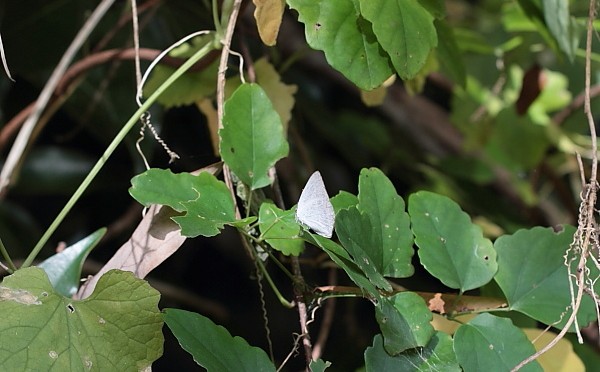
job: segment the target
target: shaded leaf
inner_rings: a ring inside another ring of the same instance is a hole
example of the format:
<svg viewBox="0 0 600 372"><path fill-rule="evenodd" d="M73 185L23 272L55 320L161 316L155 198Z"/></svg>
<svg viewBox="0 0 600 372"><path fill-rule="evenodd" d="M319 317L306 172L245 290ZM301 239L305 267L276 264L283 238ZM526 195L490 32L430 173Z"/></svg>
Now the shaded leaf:
<svg viewBox="0 0 600 372"><path fill-rule="evenodd" d="M185 75L178 79L161 94L157 101L167 107L173 107L192 104L214 94L216 90L217 74L219 59L214 57L214 60L208 65L198 72L187 72ZM209 43L214 43L215 33L211 32L210 34L198 36L187 43L173 49L168 55L172 57L185 58L190 57L200 49ZM174 73L176 69L163 64L159 64L154 68L150 77L145 86L144 92L144 96L148 97L170 77Z"/></svg>
<svg viewBox="0 0 600 372"><path fill-rule="evenodd" d="M327 368L331 366L331 363L327 361L321 360L323 359L320 359L316 360L312 360L309 367L311 372L322 372L326 370Z"/></svg>
<svg viewBox="0 0 600 372"><path fill-rule="evenodd" d="M564 0L545 0L541 3L543 4L544 19L550 33L555 38L560 49L572 63L575 57L575 53L577 49L579 39L576 30L576 23L571 17L569 11L569 2Z"/></svg>
<svg viewBox="0 0 600 372"><path fill-rule="evenodd" d="M392 355L396 355L406 350L425 346L429 341L435 332L430 323L433 318L433 316L422 297L413 292L402 292L383 299L376 305L376 317L383 335L384 341L384 347L388 354Z"/></svg>
<svg viewBox="0 0 600 372"><path fill-rule="evenodd" d="M499 270L494 278L507 298L510 309L518 311L546 324L560 328L564 327L568 317L564 315L571 301L567 270L563 257L572 240L575 228L571 226L565 226L564 231L556 233L550 228L535 227L529 230L519 230L515 234L503 236L497 239L494 245L498 253ZM577 317L580 326L584 326L596 318L595 308L589 296L584 296Z"/></svg>
<svg viewBox="0 0 600 372"><path fill-rule="evenodd" d="M437 44L437 37L435 28L433 24L434 17L422 6L418 0L360 0L360 12L364 18L371 22L373 31L382 47L388 54L397 73L404 80L414 78L423 67L431 51Z"/></svg>
<svg viewBox="0 0 600 372"><path fill-rule="evenodd" d="M509 371L523 360L535 353L535 349L521 330L513 325L510 319L496 317L487 313L483 313L457 329L454 338L454 348L458 361L465 371ZM522 367L521 371L543 371L536 360Z"/></svg>
<svg viewBox="0 0 600 372"><path fill-rule="evenodd" d="M418 254L422 264L429 272L447 286L458 289L462 292L479 287L489 282L497 271L496 253L490 240L484 238L480 228L472 223L468 215L460 209L458 205L447 197L429 192L421 191L411 195L409 202L409 212L416 243L419 248Z"/></svg>
<svg viewBox="0 0 600 372"><path fill-rule="evenodd" d="M66 297L70 297L75 294L81 281L81 275L83 264L89 253L98 243L106 232L106 228L102 228L71 246L45 260L37 266L44 269L54 289L60 294Z"/></svg>
<svg viewBox="0 0 600 372"><path fill-rule="evenodd" d="M572 343L566 338L562 338L549 350L540 356L537 360L544 371L580 372L585 372L586 368L581 359L573 349ZM549 343L555 338L557 334L547 330L535 329L524 329L525 334L532 343L537 351Z"/></svg>
<svg viewBox="0 0 600 372"><path fill-rule="evenodd" d="M367 372L424 371L443 371L447 372L462 371L456 360L453 348L453 339L448 335L441 332L436 332L425 347L408 350L395 356L388 355L383 346L383 340L381 335L375 335L372 346L368 347L365 352L365 364Z"/></svg>
<svg viewBox="0 0 600 372"><path fill-rule="evenodd" d="M163 322L158 307L159 293L142 280L135 278L132 273L113 270L107 273L100 279L93 294L87 300L77 301L62 296L54 291L44 271L38 268L27 268L5 278L0 287L0 311L3 315L3 320L0 324L0 366L3 371L26 370L91 370L138 371L148 367L162 354L163 337L162 328Z"/></svg>
<svg viewBox="0 0 600 372"><path fill-rule="evenodd" d="M299 21L305 24L306 40L312 48L323 51L329 64L362 89L370 90L379 86L394 73L388 56L379 44L369 22L361 17L356 0L288 0L289 6L299 12Z"/></svg>
<svg viewBox="0 0 600 372"><path fill-rule="evenodd" d="M221 156L225 162L243 182L254 190L269 185L270 180L267 174L269 169L280 159L287 155L289 148L283 132L281 119L262 88L256 84L242 84L225 103L224 107L223 128L218 132L221 138L220 145Z"/></svg>
<svg viewBox="0 0 600 372"><path fill-rule="evenodd" d="M442 20L436 20L434 23L437 31L438 39L437 58L444 71L446 71L451 79L463 88L466 86L466 72L462 53L455 38L453 29L447 25L447 23Z"/></svg>
<svg viewBox="0 0 600 372"><path fill-rule="evenodd" d="M164 320L178 340L183 349L190 353L198 364L210 371L276 371L264 350L249 345L243 338L233 336L223 327L215 324L209 319L199 314L182 310L169 308L164 310Z"/></svg>

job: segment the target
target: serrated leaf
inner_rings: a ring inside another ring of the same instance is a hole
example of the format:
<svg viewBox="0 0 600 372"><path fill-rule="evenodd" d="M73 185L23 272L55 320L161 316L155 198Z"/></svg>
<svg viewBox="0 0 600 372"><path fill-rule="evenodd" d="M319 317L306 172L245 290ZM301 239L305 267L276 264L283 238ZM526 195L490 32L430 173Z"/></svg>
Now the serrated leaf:
<svg viewBox="0 0 600 372"><path fill-rule="evenodd" d="M62 296L54 291L44 271L38 268L27 268L5 278L0 287L0 312L4 315L0 325L0 369L8 371L23 370L35 370L80 371L89 370L140 371L150 366L162 354L163 336L161 331L163 322L158 307L159 293L142 280L135 278L132 273L114 270L108 272L100 278L93 294L84 301L76 301Z"/></svg>
<svg viewBox="0 0 600 372"><path fill-rule="evenodd" d="M173 107L192 104L205 98L213 95L216 90L217 74L219 61L217 57L199 72L189 72L173 83L156 101L167 107ZM214 31L209 34L200 36L172 50L168 55L172 57L184 58L189 57L208 43L214 42ZM147 82L144 90L144 94L147 98L174 73L176 69L159 63L153 70L150 78Z"/></svg>
<svg viewBox="0 0 600 372"><path fill-rule="evenodd" d="M266 45L271 46L275 45L285 8L285 0L253 0L253 2L256 7L254 14L260 38Z"/></svg>
<svg viewBox="0 0 600 372"><path fill-rule="evenodd" d="M307 42L313 49L322 50L329 64L361 89L370 90L379 86L394 73L389 57L380 46L371 28L371 24L361 17L357 0L288 0L289 6L299 12L299 21L305 24L305 33Z"/></svg>
<svg viewBox="0 0 600 372"><path fill-rule="evenodd" d="M485 312L457 329L454 338L454 348L458 361L465 371L509 371L519 363L531 355L535 353L535 349L521 330L513 325L510 319L496 317ZM536 360L522 367L521 371L543 371Z"/></svg>
<svg viewBox="0 0 600 372"><path fill-rule="evenodd" d="M296 221L293 211L285 211L277 208L274 204L265 202L261 206L259 212L259 226L262 238L266 240L274 249L279 251L286 255L298 256L302 251L304 247L304 242L297 236L300 232L300 227Z"/></svg>
<svg viewBox="0 0 600 372"><path fill-rule="evenodd" d="M411 79L417 75L424 65L431 51L437 44L437 37L435 28L433 24L434 17L416 0L360 0L360 12L364 18L371 22L373 31L382 48L387 52L397 73L403 80Z"/></svg>
<svg viewBox="0 0 600 372"><path fill-rule="evenodd" d="M261 349L251 346L241 337L234 337L223 327L215 324L209 319L199 314L182 310L169 308L164 310L164 320L178 340L183 349L192 355L196 363L210 371L245 371L252 372L276 370L265 352Z"/></svg>
<svg viewBox="0 0 600 372"><path fill-rule="evenodd" d="M459 372L461 369L456 360L453 348L453 339L448 335L441 332L436 332L425 347L406 351L395 356L390 355L384 350L382 335L375 335L372 346L368 347L365 352L365 366L367 372L385 372L408 371L428 371L435 372L439 371L450 372Z"/></svg>
<svg viewBox="0 0 600 372"><path fill-rule="evenodd" d="M266 58L262 58L255 62L254 67L256 75L256 80L272 102L274 108L281 118L284 129L284 134L287 134L287 128L288 124L291 119L291 113L295 103L294 95L298 89L296 85L289 85L282 82L279 74Z"/></svg>
<svg viewBox="0 0 600 372"><path fill-rule="evenodd" d="M185 210L183 202L195 199L198 193L194 191L194 187L197 177L189 173L181 173L175 174L167 169L155 169L153 168L132 178L131 182L132 186L129 190L130 195L140 203L147 207L153 204L167 205L173 209L180 212Z"/></svg>
<svg viewBox="0 0 600 372"><path fill-rule="evenodd" d="M497 271L496 253L491 242L483 237L480 227L472 223L468 215L460 209L458 205L447 197L429 192L421 191L410 196L408 208L416 244L419 248L418 253L421 262L428 272L440 280L448 287L458 289L462 292L479 287L489 282Z"/></svg>
<svg viewBox="0 0 600 372"><path fill-rule="evenodd" d="M374 263L384 276L399 278L413 276L414 270L411 261L413 254L413 237L410 227L410 220L405 208L405 204L402 198L397 194L394 186L381 170L374 168L361 170L359 178L359 192L358 196L359 202L358 209L368 215L372 229L372 236L377 236L372 242L371 250L377 250L378 254L370 254Z"/></svg>
<svg viewBox="0 0 600 372"><path fill-rule="evenodd" d="M219 180L213 175L207 172L202 172L196 178L192 188L196 195L196 199L181 203L187 212L184 216L171 217L173 220L181 226L183 236L194 237L200 235L208 237L213 236L218 234L225 224L229 224L236 221L234 204L228 188L225 183Z"/></svg>
<svg viewBox="0 0 600 372"><path fill-rule="evenodd" d="M256 84L242 84L225 103L224 107L223 126L219 133L220 137L220 150L223 160L243 182L254 190L269 185L268 170L280 159L288 155L289 148L283 130L281 119L262 88Z"/></svg>
<svg viewBox="0 0 600 372"><path fill-rule="evenodd" d="M520 230L512 235L503 236L497 239L494 245L498 253L499 270L494 278L507 298L510 309L518 311L546 324L559 328L563 328L569 316L563 316L571 301L567 270L563 257L572 240L575 228L571 226L565 226L564 231L555 234L552 229L538 227L528 230ZM584 296L577 317L580 326L584 326L596 318L595 308L592 301L588 296Z"/></svg>
<svg viewBox="0 0 600 372"><path fill-rule="evenodd" d="M430 323L433 317L424 300L420 296L413 292L402 292L383 299L376 305L376 317L383 335L384 341L384 347L388 354L392 355L396 355L406 350L425 346L429 341L435 332Z"/></svg>
<svg viewBox="0 0 600 372"><path fill-rule="evenodd" d="M66 297L70 297L75 294L81 281L81 275L83 264L89 253L98 243L107 231L107 228L102 228L71 246L45 260L37 266L45 271L54 289L60 294Z"/></svg>

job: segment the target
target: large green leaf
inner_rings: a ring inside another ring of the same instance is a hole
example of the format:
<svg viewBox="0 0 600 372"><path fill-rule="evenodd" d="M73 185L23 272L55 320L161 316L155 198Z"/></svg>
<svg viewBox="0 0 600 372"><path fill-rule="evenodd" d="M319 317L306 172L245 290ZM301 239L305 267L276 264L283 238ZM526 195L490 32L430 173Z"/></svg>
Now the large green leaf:
<svg viewBox="0 0 600 372"><path fill-rule="evenodd" d="M418 0L360 0L360 12L362 16L371 22L373 31L382 47L389 55L395 69L403 80L414 78L425 64L431 51L437 44L437 34L433 24L434 16L424 8Z"/></svg>
<svg viewBox="0 0 600 372"><path fill-rule="evenodd" d="M106 232L106 228L102 228L71 246L45 260L37 266L44 269L54 289L60 294L66 297L71 297L77 290L81 281L81 273L84 262L90 251L95 247Z"/></svg>
<svg viewBox="0 0 600 372"><path fill-rule="evenodd" d="M158 307L159 293L144 281L134 277L133 273L114 270L108 272L100 278L92 295L83 301L74 301L55 292L43 270L38 268L27 268L5 278L0 287L0 311L2 318L0 325L0 369L7 371L27 370L36 371L86 371L90 370L109 371L139 371L148 367L162 354L163 336L161 331L163 323Z"/></svg>
<svg viewBox="0 0 600 372"><path fill-rule="evenodd" d="M419 248L418 253L422 264L431 274L440 280L448 287L458 289L462 292L479 287L489 282L497 271L496 253L491 242L483 237L481 229L472 223L468 215L462 211L458 205L447 197L429 192L421 191L410 196L408 208L416 243Z"/></svg>
<svg viewBox="0 0 600 372"><path fill-rule="evenodd" d="M437 58L443 69L455 82L464 88L466 85L466 74L463 57L462 53L455 38L453 29L446 24L443 20L436 20L435 24L439 41L437 51Z"/></svg>
<svg viewBox="0 0 600 372"><path fill-rule="evenodd" d="M555 233L552 229L538 227L528 230L519 230L515 234L501 237L496 240L495 247L498 253L498 271L494 279L498 284L507 298L510 309L518 311L546 324L559 328L563 328L569 316L563 315L571 302L567 268L564 264L564 255L572 240L575 228L567 225L561 233ZM596 318L595 308L592 301L588 296L584 296L577 317L580 326L584 326Z"/></svg>
<svg viewBox="0 0 600 372"><path fill-rule="evenodd" d="M433 318L433 316L422 297L413 292L402 292L389 297L380 299L376 307L376 317L384 338L384 347L388 354L392 355L396 355L409 349L426 346L433 335L435 331L430 323Z"/></svg>
<svg viewBox="0 0 600 372"><path fill-rule="evenodd" d="M299 12L299 21L305 24L306 40L312 48L323 51L329 64L362 89L370 90L379 86L394 73L389 57L377 42L370 23L360 16L357 0L288 0L289 6Z"/></svg>
<svg viewBox="0 0 600 372"><path fill-rule="evenodd" d="M523 360L535 353L535 349L524 333L520 329L513 325L510 319L496 317L490 314L484 313L458 328L454 337L454 348L458 361L465 371L509 371ZM536 360L522 367L521 371L543 371Z"/></svg>
<svg viewBox="0 0 600 372"><path fill-rule="evenodd" d="M405 210L405 204L403 200L397 193L391 181L386 177L382 171L376 168L362 169L359 179L358 209L368 215L372 229L371 236L372 237L370 255L376 268L385 276L396 277L409 277L415 272L411 262L413 254L413 237L410 227L410 219Z"/></svg>
<svg viewBox="0 0 600 372"><path fill-rule="evenodd" d="M425 347L408 350L395 356L388 355L383 346L383 340L381 335L376 335L373 340L373 345L366 349L365 354L365 366L367 372L425 371L437 372L440 371L449 372L462 371L457 362L453 347L453 339L448 335L441 332L436 332Z"/></svg>
<svg viewBox="0 0 600 372"><path fill-rule="evenodd" d="M276 207L274 204L265 202L261 206L259 212L259 227L261 232L262 238L266 240L272 247L286 255L291 255L298 256L302 251L304 247L304 242L297 236L300 232L300 227L296 221L293 211L284 211Z"/></svg>
<svg viewBox="0 0 600 372"><path fill-rule="evenodd" d="M254 190L269 185L268 170L280 159L288 155L289 148L284 133L281 119L263 89L258 84L242 84L224 104L223 128L219 131L220 139L220 152L224 161L243 182Z"/></svg>
<svg viewBox="0 0 600 372"><path fill-rule="evenodd" d="M132 178L131 182L132 186L129 190L131 196L144 206L148 207L153 204L167 205L173 209L180 212L185 210L183 202L195 199L197 196L194 185L198 177L188 173L181 173L175 174L167 169L156 169L152 168Z"/></svg>
<svg viewBox="0 0 600 372"><path fill-rule="evenodd" d="M209 371L242 371L255 372L276 370L265 352L261 349L251 346L243 339L239 337L234 337L223 327L215 324L209 319L199 314L182 310L169 308L164 310L164 320L178 340L183 349L190 353L197 363Z"/></svg>

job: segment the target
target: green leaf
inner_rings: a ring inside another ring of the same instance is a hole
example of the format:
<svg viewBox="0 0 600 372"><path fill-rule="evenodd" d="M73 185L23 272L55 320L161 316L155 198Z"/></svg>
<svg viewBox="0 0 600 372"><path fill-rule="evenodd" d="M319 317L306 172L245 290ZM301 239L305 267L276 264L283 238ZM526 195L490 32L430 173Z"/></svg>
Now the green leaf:
<svg viewBox="0 0 600 372"><path fill-rule="evenodd" d="M170 170L150 169L132 179L132 186L129 190L130 194L139 202L146 206L153 204L166 205L179 212L186 212L181 216L171 217L181 227L183 236L192 237L202 235L207 237L217 235L224 225L236 223L234 205L230 192L226 185L209 172L202 172L197 176L187 173L173 174ZM246 221L236 221L245 225Z"/></svg>
<svg viewBox="0 0 600 372"><path fill-rule="evenodd" d="M276 370L266 354L263 350L249 345L245 340L239 337L234 337L223 327L215 324L209 319L199 314L177 309L168 308L164 310L164 320L178 340L183 349L190 353L198 364L209 371L245 371L252 372Z"/></svg>
<svg viewBox="0 0 600 372"><path fill-rule="evenodd" d="M193 237L200 235L208 237L213 236L218 234L225 224L230 224L236 222L234 204L229 190L225 183L219 180L213 175L207 172L201 172L195 179L192 189L196 194L196 199L181 203L187 212L185 215L171 218L180 225L184 236Z"/></svg>
<svg viewBox="0 0 600 372"><path fill-rule="evenodd" d="M390 57L393 65L400 77L405 80L415 77L424 65L430 52L437 44L437 37L435 28L433 24L434 17L416 0L360 0L360 12L364 18L370 21L378 41Z"/></svg>
<svg viewBox="0 0 600 372"><path fill-rule="evenodd" d="M4 319L0 323L0 369L7 371L30 370L82 371L91 369L102 371L140 371L150 366L162 353L163 338L162 329L163 322L158 307L160 294L144 281L134 277L133 273L114 270L109 271L100 278L92 295L83 301L76 301L62 296L54 291L44 271L33 267L20 270L4 279L0 288L0 311Z"/></svg>
<svg viewBox="0 0 600 372"><path fill-rule="evenodd" d="M331 366L331 363L327 361L321 360L323 359L319 359L317 360L311 360L309 367L311 372L322 372L326 369Z"/></svg>
<svg viewBox="0 0 600 372"><path fill-rule="evenodd" d="M293 211L284 211L276 207L274 204L265 202L261 206L259 212L259 226L262 237L272 247L286 255L298 256L302 251L304 247L304 242L297 236L300 232L300 227L296 221Z"/></svg>
<svg viewBox="0 0 600 372"><path fill-rule="evenodd" d="M280 116L274 109L272 104L261 87L256 84L242 84L224 104L223 128L219 131L221 156L225 162L241 180L253 190L269 185L268 170L280 159L287 156L289 149L286 141Z"/></svg>
<svg viewBox="0 0 600 372"><path fill-rule="evenodd" d="M359 203L357 196L348 192L344 191L340 191L337 195L331 198L331 202L337 214L340 210L349 208L350 207L355 206Z"/></svg>
<svg viewBox="0 0 600 372"><path fill-rule="evenodd" d="M198 72L188 72L183 76L175 81L156 101L167 107L179 106L192 104L204 98L212 96L216 90L217 74L219 59L213 57L213 61ZM196 52L207 44L214 42L215 37L215 33L211 32L210 34L197 37L186 43L172 50L169 54L170 57L186 58L190 57ZM148 80L144 90L144 96L148 97L170 77L174 73L176 69L163 64L159 64L153 70L150 79ZM211 56L205 59L210 61Z"/></svg>
<svg viewBox="0 0 600 372"><path fill-rule="evenodd" d="M80 283L83 264L90 251L94 248L106 232L106 228L102 228L71 246L45 260L37 266L45 271L54 289L60 294L66 297L70 297L77 292Z"/></svg>
<svg viewBox="0 0 600 372"><path fill-rule="evenodd" d="M372 346L367 348L365 352L365 364L367 372L424 371L428 371L435 372L439 371L450 372L459 372L461 369L457 362L453 347L453 339L448 335L441 332L436 332L425 347L408 350L395 356L388 355L383 346L383 340L381 335L375 335Z"/></svg>
<svg viewBox="0 0 600 372"><path fill-rule="evenodd" d="M443 0L419 0L419 4L424 7L427 11L437 19L441 19L445 18L446 14L445 1Z"/></svg>
<svg viewBox="0 0 600 372"><path fill-rule="evenodd" d="M312 48L323 51L329 64L360 88L366 90L370 90L379 86L394 73L389 57L378 43L369 22L362 18L358 10L357 0L287 0L289 6L299 12L299 21L305 24L306 40Z"/></svg>
<svg viewBox="0 0 600 372"><path fill-rule="evenodd" d="M198 196L194 185L198 177L188 173L173 174L169 169L150 169L145 172L133 177L131 181L132 186L129 190L130 195L140 203L147 207L154 204L166 205L177 211L181 212L185 210L183 202L195 199Z"/></svg>
<svg viewBox="0 0 600 372"><path fill-rule="evenodd" d="M519 363L536 352L534 347L521 330L513 325L510 319L498 317L485 313L479 315L468 323L459 327L454 336L454 348L458 361L465 371L509 371ZM522 367L521 371L543 371L536 360Z"/></svg>
<svg viewBox="0 0 600 372"><path fill-rule="evenodd" d="M381 248L382 244L380 235L374 234L374 229L368 215L359 211L355 206L342 210L336 215L335 229L339 239L343 246L350 254L354 263L362 270L374 285L387 291L391 291L392 287L384 277L381 271L382 253Z"/></svg>
<svg viewBox="0 0 600 372"><path fill-rule="evenodd" d="M566 225L563 232L556 233L550 228L535 227L529 230L519 230L515 234L501 237L496 240L495 247L498 253L499 270L494 278L507 298L510 309L521 312L541 322L559 328L564 327L568 317L564 314L571 301L567 269L565 265L563 256L571 243L576 228ZM577 317L580 326L584 326L596 318L595 308L592 301L588 296L584 296Z"/></svg>
<svg viewBox="0 0 600 372"><path fill-rule="evenodd" d="M550 33L555 38L560 49L567 57L573 63L575 56L578 44L578 37L576 29L576 23L574 19L572 19L569 13L569 2L566 0L544 0L543 3L544 19Z"/></svg>
<svg viewBox="0 0 600 372"><path fill-rule="evenodd" d="M422 297L413 292L401 292L387 298L383 298L376 307L376 317L384 338L384 347L388 354L392 355L396 355L409 349L426 346L429 341L435 332L430 323L434 317Z"/></svg>
<svg viewBox="0 0 600 372"><path fill-rule="evenodd" d="M358 209L368 215L372 229L371 235L373 239L369 256L372 258L372 262L383 275L397 278L411 276L414 272L411 260L414 253L413 248L413 237L410 227L410 219L405 210L405 204L403 200L397 193L391 181L386 177L382 171L376 168L361 170L359 181Z"/></svg>
<svg viewBox="0 0 600 372"><path fill-rule="evenodd" d="M462 53L459 48L455 38L453 29L447 25L447 23L442 20L436 20L435 24L439 41L437 51L437 58L442 67L448 74L452 80L464 88L466 85L466 72Z"/></svg>
<svg viewBox="0 0 600 372"><path fill-rule="evenodd" d="M480 228L472 223L468 215L462 211L456 203L446 197L429 192L421 191L410 196L409 203L409 212L416 243L419 248L418 253L421 262L426 269L448 287L458 289L462 292L479 287L489 282L497 271L496 253L491 242L483 236Z"/></svg>

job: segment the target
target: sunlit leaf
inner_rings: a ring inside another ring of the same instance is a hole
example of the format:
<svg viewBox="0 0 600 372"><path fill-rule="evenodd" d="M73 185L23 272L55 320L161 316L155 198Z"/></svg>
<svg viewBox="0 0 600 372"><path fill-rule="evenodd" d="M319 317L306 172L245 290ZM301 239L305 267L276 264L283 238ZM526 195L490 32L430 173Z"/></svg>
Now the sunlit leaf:
<svg viewBox="0 0 600 372"><path fill-rule="evenodd" d="M297 256L303 251L304 243L298 236L300 232L300 227L296 221L293 211L284 211L276 207L274 204L264 202L261 206L259 212L259 225L262 236L272 247L286 255L292 255Z"/></svg>
<svg viewBox="0 0 600 372"><path fill-rule="evenodd" d="M358 0L288 0L288 4L299 13L299 21L305 24L306 40L312 48L323 51L329 64L362 89L369 90L379 86L394 73L389 57L381 47L376 38L369 22L362 18L358 9Z"/></svg>
<svg viewBox="0 0 600 372"><path fill-rule="evenodd" d="M223 126L219 133L221 138L220 145L220 150L223 160L243 182L254 190L269 185L271 181L268 176L268 170L280 159L287 155L289 148L283 130L281 119L263 89L258 84L242 84L225 103L224 109Z"/></svg>

